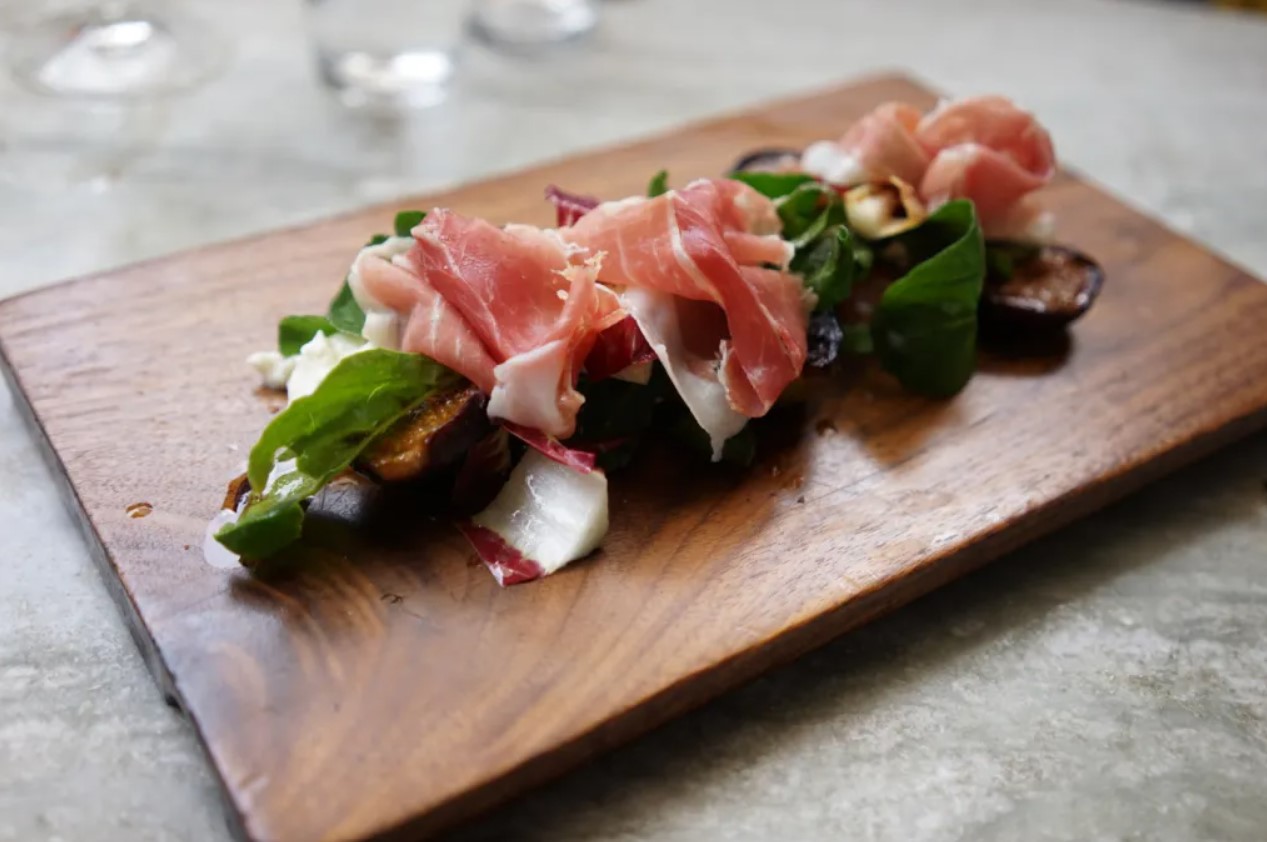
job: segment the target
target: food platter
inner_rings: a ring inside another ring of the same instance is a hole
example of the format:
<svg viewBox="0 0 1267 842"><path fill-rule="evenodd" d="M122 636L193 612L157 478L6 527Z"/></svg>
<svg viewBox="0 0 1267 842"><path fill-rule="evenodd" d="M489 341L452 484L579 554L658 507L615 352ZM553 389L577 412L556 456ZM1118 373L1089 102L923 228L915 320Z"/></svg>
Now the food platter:
<svg viewBox="0 0 1267 842"><path fill-rule="evenodd" d="M386 510L352 490L336 488L322 500L303 559L265 577L209 564L202 548L223 487L270 416L236 350L265 345L287 312L321 310L353 251L401 206L448 206L498 221L548 222L553 210L539 196L551 182L596 195L627 195L645 188L646 175L664 167L684 178L717 174L746 149L772 145L805 146L890 98L930 105L934 96L903 78L884 78L758 109L480 184L86 278L0 303L0 340L5 370L151 666L168 694L187 714L219 775L236 829L250 840L408 838L449 825L1091 510L1267 422L1267 344L1258 338L1267 312L1267 290L1243 273L1077 178L1060 174L1044 195L1057 214L1059 239L1097 257L1107 277L1100 300L1056 353L1026 358L984 355L968 388L949 401L904 392L866 366L827 387L809 405L772 420L752 468L688 468L668 449L654 447L612 485L612 528L599 553L533 585L502 589L475 560L460 534L419 507Z"/></svg>

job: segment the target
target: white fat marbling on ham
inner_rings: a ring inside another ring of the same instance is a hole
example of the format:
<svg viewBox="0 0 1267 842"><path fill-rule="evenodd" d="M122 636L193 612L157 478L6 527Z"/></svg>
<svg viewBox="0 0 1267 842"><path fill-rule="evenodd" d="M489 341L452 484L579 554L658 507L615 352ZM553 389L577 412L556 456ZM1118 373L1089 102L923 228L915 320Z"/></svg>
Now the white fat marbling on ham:
<svg viewBox="0 0 1267 842"><path fill-rule="evenodd" d="M635 320L687 408L700 426L708 434L714 462L720 459L725 441L743 429L749 418L731 407L726 390L717 375L718 359L700 356L689 347L684 331L701 327L696 323L683 324L683 315L696 303L684 304L674 295L650 289L629 288L621 295L621 305Z"/></svg>

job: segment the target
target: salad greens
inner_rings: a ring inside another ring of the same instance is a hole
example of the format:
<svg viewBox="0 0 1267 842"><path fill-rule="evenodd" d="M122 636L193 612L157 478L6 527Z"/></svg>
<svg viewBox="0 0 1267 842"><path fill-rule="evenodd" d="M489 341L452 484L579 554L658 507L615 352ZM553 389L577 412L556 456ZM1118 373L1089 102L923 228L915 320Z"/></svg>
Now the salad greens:
<svg viewBox="0 0 1267 842"><path fill-rule="evenodd" d="M942 206L912 233L919 242L914 252L928 252L931 244L939 247L931 256L917 263L909 272L885 290L872 322L872 337L876 353L883 365L911 390L931 396L951 396L963 388L972 376L975 366L978 303L982 294L985 264L983 239L972 202L957 199Z"/></svg>
<svg viewBox="0 0 1267 842"><path fill-rule="evenodd" d="M329 306L326 317L331 324L338 330L359 335L364 327L365 314L355 299L347 279ZM396 214L393 224L393 229L395 237L410 237L413 229L425 219L427 212L416 210L405 210ZM387 235L377 233L367 242L366 247L378 246L391 238Z"/></svg>
<svg viewBox="0 0 1267 842"><path fill-rule="evenodd" d="M667 170L661 170L652 177L649 183L647 191L647 196L653 198L668 192L669 188L668 183L668 174Z"/></svg>
<svg viewBox="0 0 1267 842"><path fill-rule="evenodd" d="M804 173L782 173L751 171L732 172L728 177L734 180L741 181L771 199L779 199L789 194L801 185L816 183L814 177Z"/></svg>
<svg viewBox="0 0 1267 842"><path fill-rule="evenodd" d="M986 267L986 253L973 205L964 199L943 205L918 227L894 239L899 242L911 265L905 275L886 289L868 329L855 324L843 328L841 347L854 353L875 353L883 366L911 390L931 396L949 396L961 390L974 373L978 308ZM850 295L854 284L867 276L876 260L872 248L849 228L840 193L801 173L740 172L730 175L774 200L783 224L782 236L796 247L790 268L818 298L817 313L830 313ZM991 259L997 271L1008 272L1015 255L1003 249L991 249Z"/></svg>
<svg viewBox="0 0 1267 842"><path fill-rule="evenodd" d="M338 293L329 306L326 318L338 330L359 335L363 329L366 316L364 312L356 301L349 283L345 280Z"/></svg>
<svg viewBox="0 0 1267 842"><path fill-rule="evenodd" d="M339 332L339 328L326 317L320 316L287 316L280 321L278 327L278 345L280 353L286 357L297 355L303 346L313 339L319 333L329 335Z"/></svg>
<svg viewBox="0 0 1267 842"><path fill-rule="evenodd" d="M299 537L303 520L302 502L316 493L350 464L373 439L454 376L444 367L423 356L379 349L358 352L342 360L309 396L299 398L271 420L249 455L247 476L252 492L240 517L220 530L215 536L227 549L252 560L270 556Z"/></svg>

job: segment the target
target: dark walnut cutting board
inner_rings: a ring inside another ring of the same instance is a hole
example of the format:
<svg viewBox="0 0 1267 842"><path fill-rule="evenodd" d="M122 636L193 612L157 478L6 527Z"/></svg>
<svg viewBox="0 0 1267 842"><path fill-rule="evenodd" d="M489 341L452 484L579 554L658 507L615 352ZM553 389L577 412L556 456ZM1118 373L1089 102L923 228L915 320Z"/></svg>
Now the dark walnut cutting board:
<svg viewBox="0 0 1267 842"><path fill-rule="evenodd" d="M186 711L220 777L237 831L249 840L345 840L415 838L469 816L1071 520L1267 422L1267 287L1076 178L1062 176L1044 194L1059 219L1059 237L1102 260L1109 278L1101 300L1075 331L1066 355L1022 362L983 357L980 375L953 401L933 402L905 394L872 370L828 388L805 410L763 423L759 461L749 472L704 467L653 446L635 468L612 478L612 530L600 554L539 583L501 590L451 527L429 520L422 502L367 501L349 488L326 494L296 562L263 579L203 561L204 529L269 412L242 357L271 344L280 315L321 311L366 235L389 227L394 206L186 253L36 292L0 304L0 336L6 373L60 477L103 571L165 691ZM906 80L887 78L778 104L398 206L448 206L498 221L549 222L546 183L613 198L639 192L652 172L666 166L677 181L719 173L743 150L831 137L876 104L896 97L927 106L933 96ZM148 517L129 517L129 505L150 503Z"/></svg>

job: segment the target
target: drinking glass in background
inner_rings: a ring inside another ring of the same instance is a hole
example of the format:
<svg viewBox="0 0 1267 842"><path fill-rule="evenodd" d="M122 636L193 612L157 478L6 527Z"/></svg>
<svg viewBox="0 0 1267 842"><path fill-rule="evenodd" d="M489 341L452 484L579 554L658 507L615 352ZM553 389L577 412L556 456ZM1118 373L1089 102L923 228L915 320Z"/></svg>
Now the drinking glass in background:
<svg viewBox="0 0 1267 842"><path fill-rule="evenodd" d="M429 106L443 101L459 60L462 37L468 31L489 45L521 51L573 40L593 30L598 16L595 0L307 0L310 24L321 78L349 105Z"/></svg>
<svg viewBox="0 0 1267 842"><path fill-rule="evenodd" d="M205 81L221 69L227 51L211 29L170 2L160 5L138 0L109 0L51 12L31 11L17 21L10 43L8 62L17 81L38 93L63 97L120 99L150 97L178 92Z"/></svg>
<svg viewBox="0 0 1267 842"><path fill-rule="evenodd" d="M571 40L587 34L597 25L598 8L596 0L472 0L471 29L475 35L493 46L521 49L533 49Z"/></svg>
<svg viewBox="0 0 1267 842"><path fill-rule="evenodd" d="M392 105L429 106L443 101L456 64L467 11L465 0L307 0L310 30L313 37L319 71L323 79L347 105Z"/></svg>

